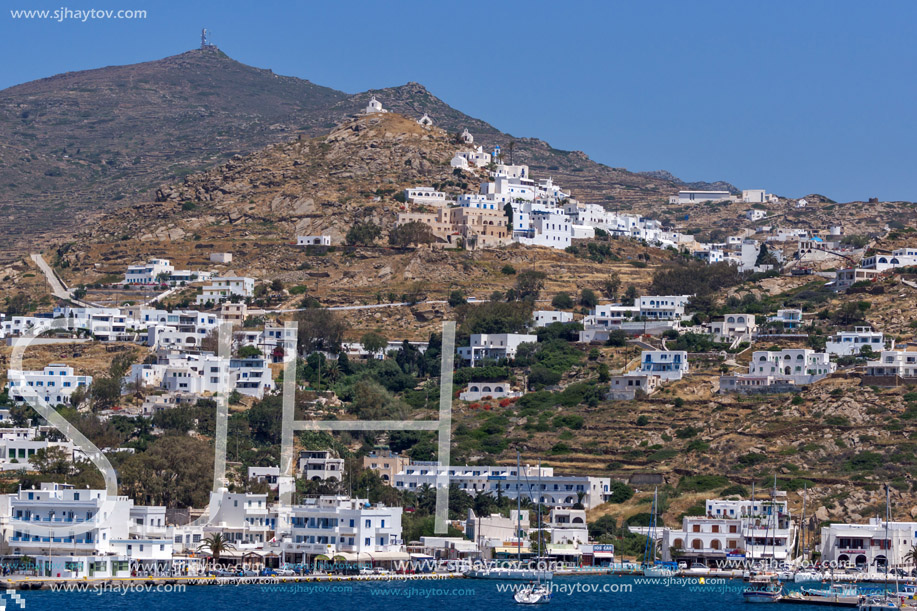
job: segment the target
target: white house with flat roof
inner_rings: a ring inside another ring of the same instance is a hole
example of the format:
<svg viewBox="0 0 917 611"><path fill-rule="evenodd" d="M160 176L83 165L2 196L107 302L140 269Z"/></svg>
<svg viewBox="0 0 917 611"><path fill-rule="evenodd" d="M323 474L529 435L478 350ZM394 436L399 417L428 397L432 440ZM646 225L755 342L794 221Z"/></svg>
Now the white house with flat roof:
<svg viewBox="0 0 917 611"><path fill-rule="evenodd" d="M312 235L310 236L297 236L297 246L331 246L331 235Z"/></svg>
<svg viewBox="0 0 917 611"><path fill-rule="evenodd" d="M432 187L424 186L409 188L404 190L404 196L406 201L412 203L440 206L444 206L448 203L448 199L445 193L436 190Z"/></svg>
<svg viewBox="0 0 917 611"><path fill-rule="evenodd" d="M401 490L415 491L425 486L435 487L438 473L446 473L449 483L472 495L482 493L514 499L520 496L531 499L541 498L543 504L554 507L569 507L581 501L586 509L591 509L606 501L610 493L610 478L570 475L555 475L552 468L542 466L540 478L538 472L539 468L525 465L517 475L517 466L460 466L440 467L434 462L413 462L392 478L391 485Z"/></svg>
<svg viewBox="0 0 917 611"><path fill-rule="evenodd" d="M7 374L7 388L10 399L17 402L23 402L29 397L35 397L51 405L68 405L70 401L70 396L77 388L88 387L92 384L93 376L76 375L73 368L64 364L51 364L39 371L29 371L9 370Z"/></svg>
<svg viewBox="0 0 917 611"><path fill-rule="evenodd" d="M749 367L749 375L762 376L773 376L774 380L785 381L791 381L795 384L809 384L826 377L836 371L836 363L831 362L829 354L816 352L810 349L784 349L777 351L754 351Z"/></svg>
<svg viewBox="0 0 917 611"><path fill-rule="evenodd" d="M700 190L681 190L677 195L669 197L669 203L677 205L686 204L693 204L705 202L711 202L715 203L724 202L734 202L738 199L728 191Z"/></svg>
<svg viewBox="0 0 917 611"><path fill-rule="evenodd" d="M835 563L839 566L854 566L866 569L874 573L882 572L884 565L899 566L910 564L907 553L917 544L917 522L889 522L873 516L866 524L836 523L821 527L821 561Z"/></svg>
<svg viewBox="0 0 917 611"><path fill-rule="evenodd" d="M573 321L573 314L574 313L556 310L537 310L533 312L534 327L537 328L545 327L555 322L562 323L568 323Z"/></svg>
<svg viewBox="0 0 917 611"><path fill-rule="evenodd" d="M641 355L639 371L644 374L651 374L657 376L662 380L667 380L676 381L682 379L683 375L689 372L689 365L687 351L680 351L644 350Z"/></svg>
<svg viewBox="0 0 917 611"><path fill-rule="evenodd" d="M77 489L68 484L52 483L41 483L40 488L21 489L11 498L8 548L12 553L22 555L51 554L105 554L113 552L112 541L129 537L130 509L134 502L125 496L110 497L104 489Z"/></svg>
<svg viewBox="0 0 917 611"><path fill-rule="evenodd" d="M234 297L239 297L243 299L254 296L254 279L247 277L214 277L209 284L205 285L201 294L197 296L196 301L198 305L205 304L209 302L214 304L221 303Z"/></svg>
<svg viewBox="0 0 917 611"><path fill-rule="evenodd" d="M329 450L306 450L299 453L298 464L298 470L301 476L305 479L313 481L322 481L329 480L342 481L345 462L343 458L339 458L335 456Z"/></svg>
<svg viewBox="0 0 917 611"><path fill-rule="evenodd" d="M145 263L140 265L132 265L128 266L125 276L125 284L147 285L167 281L168 277L175 271L171 262L166 259L151 259Z"/></svg>
<svg viewBox="0 0 917 611"><path fill-rule="evenodd" d="M288 562L304 561L320 556L347 561L385 562L411 559L404 549L402 534L402 508L370 504L367 500L342 496L323 496L304 499L302 503L291 507L289 534L282 542L282 559Z"/></svg>
<svg viewBox="0 0 917 611"><path fill-rule="evenodd" d="M887 341L891 344L886 346L886 339L883 333L866 326L857 327L852 331L840 331L826 340L826 353L841 356L858 356L866 346L873 352L878 353L887 347L890 349L894 349L894 339L890 338Z"/></svg>
<svg viewBox="0 0 917 611"><path fill-rule="evenodd" d="M873 269L879 272L899 267L904 267L917 266L917 247L906 247L894 250L890 253L875 254L865 258L860 262L860 267L867 269Z"/></svg>
<svg viewBox="0 0 917 611"><path fill-rule="evenodd" d="M466 347L459 347L457 351L458 355L474 367L483 360L488 359L498 360L504 358L513 359L519 346L524 343L538 343L537 335L525 334L504 333L500 334L471 334L470 339L470 345Z"/></svg>
<svg viewBox="0 0 917 611"><path fill-rule="evenodd" d="M882 350L878 359L866 362L866 374L868 383L885 386L896 386L900 384L912 384L917 383L917 352L900 350Z"/></svg>
<svg viewBox="0 0 917 611"><path fill-rule="evenodd" d="M717 342L730 341L740 338L747 338L750 340L752 335L757 332L757 326L755 314L737 313L739 314L725 314L721 319L713 320L706 324L709 333L713 336L713 340Z"/></svg>

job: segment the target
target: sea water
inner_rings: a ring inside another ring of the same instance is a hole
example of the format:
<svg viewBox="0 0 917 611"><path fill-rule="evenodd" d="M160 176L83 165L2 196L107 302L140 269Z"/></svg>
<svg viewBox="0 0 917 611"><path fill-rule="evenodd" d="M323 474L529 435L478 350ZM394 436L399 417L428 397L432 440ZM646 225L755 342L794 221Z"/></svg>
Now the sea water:
<svg viewBox="0 0 917 611"><path fill-rule="evenodd" d="M8 593L3 594L7 609L70 611L151 611L170 610L206 611L217 610L274 611L289 609L316 611L358 610L365 611L394 611L422 609L426 611L493 611L497 609L527 607L514 603L513 594L523 583L465 579L419 580L345 581L231 585L186 586L183 590L174 586L117 582L103 586L87 584L86 591L53 592L45 590L20 592L24 606L19 606ZM746 584L740 580L687 578L655 579L635 577L596 576L592 577L557 577L552 581L553 600L542 609L585 611L591 609L638 611L716 611L748 608L741 594ZM798 611L810 611L821 608L808 605L792 605Z"/></svg>

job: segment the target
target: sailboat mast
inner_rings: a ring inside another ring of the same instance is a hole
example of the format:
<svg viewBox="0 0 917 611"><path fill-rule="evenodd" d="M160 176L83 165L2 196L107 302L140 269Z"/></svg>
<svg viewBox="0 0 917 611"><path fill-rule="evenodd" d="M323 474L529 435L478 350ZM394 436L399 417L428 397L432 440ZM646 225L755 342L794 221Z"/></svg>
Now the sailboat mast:
<svg viewBox="0 0 917 611"><path fill-rule="evenodd" d="M890 496L888 484L885 484L886 500L886 509L885 532L885 542L884 540L885 554L884 588L886 599L888 592L888 569L890 561L890 555L889 526L889 517L890 513L889 509L890 501Z"/></svg>
<svg viewBox="0 0 917 611"><path fill-rule="evenodd" d="M517 559L521 567L521 470L521 459L520 454L517 450L517 531L516 535L517 551Z"/></svg>
<svg viewBox="0 0 917 611"><path fill-rule="evenodd" d="M806 549L806 542L805 538L806 534L805 518L806 510L807 488L807 482L804 486L804 491L801 524L801 535L799 540L797 540L797 556L800 546L804 556L807 556Z"/></svg>

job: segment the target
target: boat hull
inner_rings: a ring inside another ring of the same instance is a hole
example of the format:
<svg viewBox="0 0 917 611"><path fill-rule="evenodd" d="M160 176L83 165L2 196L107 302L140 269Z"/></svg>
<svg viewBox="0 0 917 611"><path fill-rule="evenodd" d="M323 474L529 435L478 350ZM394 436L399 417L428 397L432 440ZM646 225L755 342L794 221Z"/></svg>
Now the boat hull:
<svg viewBox="0 0 917 611"><path fill-rule="evenodd" d="M517 570L507 569L505 570L472 570L465 573L464 576L471 579L482 579L512 581L547 581L553 579L553 573L549 571L525 570Z"/></svg>

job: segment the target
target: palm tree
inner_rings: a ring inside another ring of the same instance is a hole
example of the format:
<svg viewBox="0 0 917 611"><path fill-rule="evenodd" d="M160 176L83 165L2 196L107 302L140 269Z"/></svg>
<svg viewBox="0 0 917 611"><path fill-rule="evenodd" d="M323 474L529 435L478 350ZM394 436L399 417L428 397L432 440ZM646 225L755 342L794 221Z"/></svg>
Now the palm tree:
<svg viewBox="0 0 917 611"><path fill-rule="evenodd" d="M197 551L208 550L213 560L213 566L215 570L219 563L219 559L222 553L235 549L234 545L220 533L216 533L208 537L204 538L201 544L197 547Z"/></svg>
<svg viewBox="0 0 917 611"><path fill-rule="evenodd" d="M340 368L336 360L329 360L326 364L326 368L325 372L327 377L333 382L337 380L340 375Z"/></svg>
<svg viewBox="0 0 917 611"><path fill-rule="evenodd" d="M914 545L904 556L905 563L913 564L917 565L917 545Z"/></svg>

